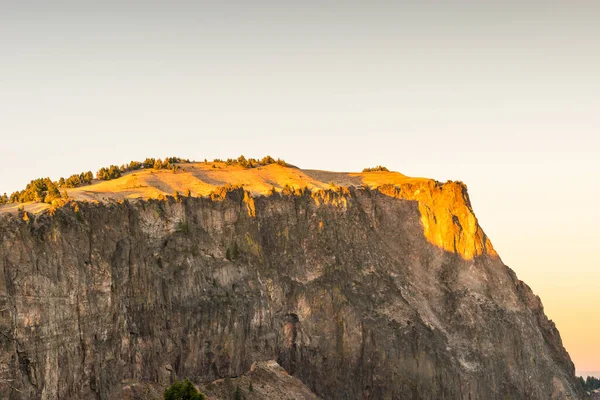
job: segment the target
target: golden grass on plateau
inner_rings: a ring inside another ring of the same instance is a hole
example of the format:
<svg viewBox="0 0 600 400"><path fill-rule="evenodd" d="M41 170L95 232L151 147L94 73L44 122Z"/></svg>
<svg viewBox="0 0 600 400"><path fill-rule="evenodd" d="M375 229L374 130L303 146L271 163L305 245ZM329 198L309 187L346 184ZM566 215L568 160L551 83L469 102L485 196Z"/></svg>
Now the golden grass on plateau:
<svg viewBox="0 0 600 400"><path fill-rule="evenodd" d="M219 186L229 185L240 185L254 195L266 195L274 188L281 191L286 185L296 188L307 187L311 189L320 189L329 188L331 183L340 186L355 186L366 185L372 188L386 184L397 184L428 180L417 178L410 178L396 172L376 172L356 173L334 172L314 170L305 170L273 164L256 168L246 169L238 165L227 165L222 162L196 162L178 164L182 169L175 172L168 170L145 169L129 172L117 179L106 181L93 180L92 185L66 189L69 199L89 201L156 198L166 195L172 195L177 192L184 196L189 190L193 196L207 196ZM50 207L46 204L33 202L22 204L26 212L38 212ZM0 212L16 212L21 204L7 204L0 207Z"/></svg>

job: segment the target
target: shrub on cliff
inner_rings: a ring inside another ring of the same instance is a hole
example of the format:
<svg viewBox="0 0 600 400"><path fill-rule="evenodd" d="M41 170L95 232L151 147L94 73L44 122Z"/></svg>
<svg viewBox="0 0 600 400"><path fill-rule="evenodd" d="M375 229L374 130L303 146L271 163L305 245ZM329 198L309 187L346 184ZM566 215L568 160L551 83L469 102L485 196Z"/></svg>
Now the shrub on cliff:
<svg viewBox="0 0 600 400"><path fill-rule="evenodd" d="M242 400L242 394L240 389L238 385L234 393L234 400Z"/></svg>
<svg viewBox="0 0 600 400"><path fill-rule="evenodd" d="M181 381L175 381L170 387L165 390L164 395L164 400L204 400L205 398L204 394L203 394L198 391L190 380L186 378L185 380Z"/></svg>

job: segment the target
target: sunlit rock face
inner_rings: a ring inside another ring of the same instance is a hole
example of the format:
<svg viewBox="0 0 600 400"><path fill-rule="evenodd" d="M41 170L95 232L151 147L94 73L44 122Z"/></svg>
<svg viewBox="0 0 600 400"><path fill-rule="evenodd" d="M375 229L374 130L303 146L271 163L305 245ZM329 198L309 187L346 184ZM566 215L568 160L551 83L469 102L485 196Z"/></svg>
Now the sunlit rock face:
<svg viewBox="0 0 600 400"><path fill-rule="evenodd" d="M431 180L422 180L416 183L399 185L385 185L378 188L381 192L397 198L417 201L425 236L428 241L447 251L456 253L467 260L471 260L480 255L496 256L497 255L491 243L479 225L477 219L474 214L467 193L466 186L460 182L449 182L445 184Z"/></svg>
<svg viewBox="0 0 600 400"><path fill-rule="evenodd" d="M134 382L153 382L163 388L176 378L190 377L195 383L244 374L255 361L273 359L320 397L328 399L573 399L582 397L574 376L574 368L553 323L546 318L539 298L502 262L478 224L463 184L426 182L376 188L339 188L309 192L305 190L255 197L239 188L211 198L187 198L101 204L73 203L48 214L32 215L25 221L17 215L0 215L0 398L21 399L119 399Z"/></svg>

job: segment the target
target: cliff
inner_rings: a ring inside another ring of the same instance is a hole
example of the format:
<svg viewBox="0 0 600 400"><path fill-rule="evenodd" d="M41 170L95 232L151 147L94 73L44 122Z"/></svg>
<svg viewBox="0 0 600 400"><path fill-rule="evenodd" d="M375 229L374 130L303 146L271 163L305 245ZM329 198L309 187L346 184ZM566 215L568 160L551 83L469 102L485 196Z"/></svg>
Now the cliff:
<svg viewBox="0 0 600 400"><path fill-rule="evenodd" d="M546 318L540 299L503 264L474 216L464 184L456 182L440 183L429 180L409 180L387 184L287 190L266 195L240 188L213 193L211 197L185 197L129 201L75 202L38 214L0 214L0 398L17 399L121 398L130 382L152 382L164 388L175 378L189 377L197 383L242 375L256 361L273 359L320 397L328 399L551 399L582 398L572 364L553 323Z"/></svg>

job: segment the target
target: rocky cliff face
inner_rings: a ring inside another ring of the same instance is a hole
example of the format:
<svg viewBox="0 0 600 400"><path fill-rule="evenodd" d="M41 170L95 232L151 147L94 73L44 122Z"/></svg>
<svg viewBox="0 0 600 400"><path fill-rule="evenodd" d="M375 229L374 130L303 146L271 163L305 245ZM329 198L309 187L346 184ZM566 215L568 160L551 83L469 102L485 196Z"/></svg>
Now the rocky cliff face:
<svg viewBox="0 0 600 400"><path fill-rule="evenodd" d="M76 203L39 215L0 215L0 397L12 399L121 398L128 381L150 381L165 386L175 378L189 377L197 383L241 375L256 361L273 359L320 397L330 399L575 399L583 395L574 379L574 368L553 323L546 318L539 298L501 262L474 216L463 184L429 182L392 186L278 193L254 198L240 188L208 197L113 203Z"/></svg>

